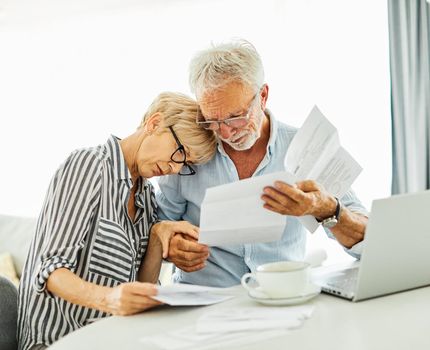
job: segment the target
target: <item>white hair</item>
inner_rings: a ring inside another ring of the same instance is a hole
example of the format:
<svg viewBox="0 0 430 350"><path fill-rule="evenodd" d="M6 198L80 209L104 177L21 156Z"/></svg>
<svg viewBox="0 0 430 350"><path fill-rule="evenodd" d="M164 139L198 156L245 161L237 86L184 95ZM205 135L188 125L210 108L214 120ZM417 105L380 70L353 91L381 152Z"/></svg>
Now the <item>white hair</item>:
<svg viewBox="0 0 430 350"><path fill-rule="evenodd" d="M212 44L212 47L197 53L190 62L189 73L189 80L191 91L199 97L207 91L215 90L233 81L247 84L253 87L257 91L264 84L264 71L261 59L254 46L246 40L240 39L217 45Z"/></svg>

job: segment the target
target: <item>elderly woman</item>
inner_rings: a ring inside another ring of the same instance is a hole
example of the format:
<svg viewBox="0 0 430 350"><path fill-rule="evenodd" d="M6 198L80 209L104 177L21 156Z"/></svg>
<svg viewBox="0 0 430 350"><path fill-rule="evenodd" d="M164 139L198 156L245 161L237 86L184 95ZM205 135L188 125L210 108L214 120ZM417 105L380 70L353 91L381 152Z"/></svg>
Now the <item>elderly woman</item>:
<svg viewBox="0 0 430 350"><path fill-rule="evenodd" d="M24 270L19 292L19 310L18 325L19 349L43 349L66 334L108 315L128 315L137 313L160 304L150 297L158 293L154 284L159 274L162 257L166 257L170 238L177 232L197 239L197 227L185 222L157 222L153 187L147 179L152 177L173 174L192 176L195 172L190 164L207 162L214 155L216 142L213 132L202 129L195 122L198 109L196 102L181 94L163 93L152 103L137 131L122 140L114 136L109 137L106 143L93 148L80 149L72 153L56 172L50 184Z"/></svg>

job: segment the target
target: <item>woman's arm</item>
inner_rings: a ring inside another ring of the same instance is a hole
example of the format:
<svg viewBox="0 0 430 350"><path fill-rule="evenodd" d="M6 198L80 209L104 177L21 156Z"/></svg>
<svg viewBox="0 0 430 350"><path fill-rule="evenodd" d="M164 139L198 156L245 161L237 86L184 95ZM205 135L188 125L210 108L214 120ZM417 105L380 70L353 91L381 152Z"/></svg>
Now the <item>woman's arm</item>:
<svg viewBox="0 0 430 350"><path fill-rule="evenodd" d="M198 238L198 227L193 225L186 221L161 221L152 226L150 233L150 237L147 249L139 270L138 279L139 281L144 282L156 283L158 279L163 258L167 258L168 254L170 241L173 236L178 233L187 235L197 240Z"/></svg>
<svg viewBox="0 0 430 350"><path fill-rule="evenodd" d="M98 285L85 281L66 268L60 268L51 273L47 281L46 287L49 292L71 303L117 315L129 315L137 313L161 304L160 302L150 298L158 293L155 286L148 283L134 282L124 283L112 288Z"/></svg>
<svg viewBox="0 0 430 350"><path fill-rule="evenodd" d="M150 237L146 252L144 258L141 263L139 270L138 277L138 281L142 282L157 283L162 264L163 252L161 241L159 240L156 227L160 223L154 225L151 231Z"/></svg>

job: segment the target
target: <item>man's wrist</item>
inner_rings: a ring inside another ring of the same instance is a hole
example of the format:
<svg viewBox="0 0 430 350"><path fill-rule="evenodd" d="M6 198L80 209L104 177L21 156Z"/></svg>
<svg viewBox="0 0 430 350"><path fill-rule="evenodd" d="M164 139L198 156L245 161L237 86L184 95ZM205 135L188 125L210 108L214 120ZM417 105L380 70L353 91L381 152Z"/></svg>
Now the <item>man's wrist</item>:
<svg viewBox="0 0 430 350"><path fill-rule="evenodd" d="M314 216L317 220L318 221L320 222L326 219L335 215L336 213L338 200L334 197L332 196L328 196L326 201L324 203L319 209Z"/></svg>

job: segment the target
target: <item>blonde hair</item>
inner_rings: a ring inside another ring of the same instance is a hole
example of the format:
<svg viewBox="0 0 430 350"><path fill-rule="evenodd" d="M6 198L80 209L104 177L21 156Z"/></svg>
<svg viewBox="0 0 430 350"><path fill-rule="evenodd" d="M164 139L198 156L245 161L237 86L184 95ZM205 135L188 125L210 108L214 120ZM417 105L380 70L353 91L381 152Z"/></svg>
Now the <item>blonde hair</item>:
<svg viewBox="0 0 430 350"><path fill-rule="evenodd" d="M162 127L167 128L171 126L181 143L187 148L195 159L195 163L201 164L210 160L213 156L216 150L216 145L217 141L214 132L200 127L196 122L199 107L196 101L184 94L171 92L163 92L156 97L147 110L141 122L140 127L144 126L148 118L158 112L162 117Z"/></svg>
<svg viewBox="0 0 430 350"><path fill-rule="evenodd" d="M196 94L197 98L208 91L215 90L233 81L244 83L250 85L257 91L264 84L264 70L260 56L253 45L247 41L242 39L238 39L233 41L216 45L212 44L212 47L197 53L191 61L189 68L189 83L192 92Z"/></svg>

